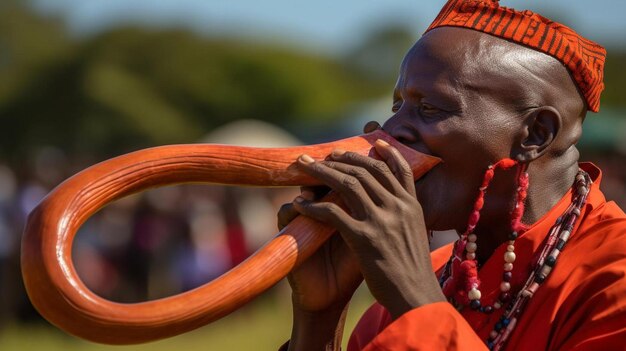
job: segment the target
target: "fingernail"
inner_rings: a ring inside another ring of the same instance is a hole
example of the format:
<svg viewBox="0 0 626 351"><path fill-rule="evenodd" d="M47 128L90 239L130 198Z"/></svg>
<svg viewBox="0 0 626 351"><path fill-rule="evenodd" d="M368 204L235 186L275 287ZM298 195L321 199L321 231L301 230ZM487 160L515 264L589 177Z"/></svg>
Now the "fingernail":
<svg viewBox="0 0 626 351"><path fill-rule="evenodd" d="M315 161L312 157L306 154L304 154L300 156L300 160L304 163L309 164L316 162Z"/></svg>
<svg viewBox="0 0 626 351"><path fill-rule="evenodd" d="M387 142L381 139L377 139L376 142L379 146L385 146L383 147L391 146Z"/></svg>
<svg viewBox="0 0 626 351"><path fill-rule="evenodd" d="M313 201L315 198L315 193L311 191L307 190L303 190L301 193L300 197L305 199L309 201Z"/></svg>
<svg viewBox="0 0 626 351"><path fill-rule="evenodd" d="M301 197L299 196L297 197L293 200L297 203L301 203L305 200Z"/></svg>
<svg viewBox="0 0 626 351"><path fill-rule="evenodd" d="M346 151L342 149L336 149L332 151L331 155L334 157L338 157L346 153Z"/></svg>

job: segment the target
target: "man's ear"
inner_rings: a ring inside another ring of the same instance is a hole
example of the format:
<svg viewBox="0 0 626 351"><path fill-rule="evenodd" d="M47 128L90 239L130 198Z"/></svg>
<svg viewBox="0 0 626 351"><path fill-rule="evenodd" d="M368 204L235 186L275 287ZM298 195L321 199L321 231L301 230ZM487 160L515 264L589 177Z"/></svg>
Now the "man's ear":
<svg viewBox="0 0 626 351"><path fill-rule="evenodd" d="M536 160L545 153L556 138L562 126L562 118L559 112L554 108L550 106L543 106L535 109L524 117L524 121L520 142L515 157L519 162L530 162Z"/></svg>

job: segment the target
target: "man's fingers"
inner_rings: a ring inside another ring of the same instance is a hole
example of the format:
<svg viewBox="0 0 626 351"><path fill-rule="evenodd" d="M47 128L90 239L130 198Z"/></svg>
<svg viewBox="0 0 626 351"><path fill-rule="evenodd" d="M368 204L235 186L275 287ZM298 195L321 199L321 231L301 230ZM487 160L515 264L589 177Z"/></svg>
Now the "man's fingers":
<svg viewBox="0 0 626 351"><path fill-rule="evenodd" d="M339 206L331 202L312 202L304 199L298 196L294 202L294 207L303 215L310 217L319 221L330 225L337 229L350 250L358 250L364 240L369 241L366 235L361 234L360 228L362 228L363 224L349 215Z"/></svg>
<svg viewBox="0 0 626 351"><path fill-rule="evenodd" d="M287 203L282 205L277 214L277 225L279 230L281 230L300 214L294 207L292 203ZM300 188L301 192L300 196L309 201L316 201L320 199L327 194L330 190L330 188L322 185L323 186L303 186Z"/></svg>
<svg viewBox="0 0 626 351"><path fill-rule="evenodd" d="M278 229L281 230L300 214L294 207L292 203L287 203L282 205L278 212L277 217L277 221Z"/></svg>
<svg viewBox="0 0 626 351"><path fill-rule="evenodd" d="M404 192L403 186L398 181L390 168L386 163L386 162L352 152L345 152L342 150L335 150L331 155L332 160L360 167L364 169L368 172L389 192L395 195Z"/></svg>
<svg viewBox="0 0 626 351"><path fill-rule="evenodd" d="M387 189L370 173L366 169L361 167L339 162L328 161L324 161L324 164L329 167L356 178L361 184L367 194L376 205L381 205L384 201L388 193Z"/></svg>
<svg viewBox="0 0 626 351"><path fill-rule="evenodd" d="M340 231L350 231L357 227L358 222L345 212L342 208L335 204L330 202L313 202L298 196L294 202L294 208L301 214L305 215L321 222L326 223L331 225Z"/></svg>
<svg viewBox="0 0 626 351"><path fill-rule="evenodd" d="M299 165L304 171L325 183L338 193L352 213L360 219L364 216L369 205L366 203L369 199L362 185L357 178L334 169L327 166L322 162L315 162L309 155L302 155L298 160Z"/></svg>
<svg viewBox="0 0 626 351"><path fill-rule="evenodd" d="M325 196L330 190L331 189L327 186L323 185L318 185L320 186L304 186L300 187L300 190L303 195L308 200L318 200ZM312 193L313 197L309 198Z"/></svg>
<svg viewBox="0 0 626 351"><path fill-rule="evenodd" d="M390 168L396 178L407 192L415 198L415 186L412 171L407 161L396 148L390 145L382 139L378 139L375 144L376 151Z"/></svg>

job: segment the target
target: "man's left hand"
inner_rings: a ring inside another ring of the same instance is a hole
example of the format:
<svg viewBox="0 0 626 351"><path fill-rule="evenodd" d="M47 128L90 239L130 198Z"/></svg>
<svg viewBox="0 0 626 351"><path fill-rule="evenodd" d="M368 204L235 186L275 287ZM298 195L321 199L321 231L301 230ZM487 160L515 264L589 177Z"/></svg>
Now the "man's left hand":
<svg viewBox="0 0 626 351"><path fill-rule="evenodd" d="M300 197L296 199L295 208L300 213L335 226L357 258L365 280L372 294L391 314L394 320L406 312L422 305L445 300L432 269L429 246L421 205L416 198L415 187L411 169L398 150L379 139L374 146L382 161L343 150L335 150L327 160L316 162L305 154L299 158L298 163L302 170L326 184L340 195L349 213L337 205L325 202L321 203L312 202Z"/></svg>

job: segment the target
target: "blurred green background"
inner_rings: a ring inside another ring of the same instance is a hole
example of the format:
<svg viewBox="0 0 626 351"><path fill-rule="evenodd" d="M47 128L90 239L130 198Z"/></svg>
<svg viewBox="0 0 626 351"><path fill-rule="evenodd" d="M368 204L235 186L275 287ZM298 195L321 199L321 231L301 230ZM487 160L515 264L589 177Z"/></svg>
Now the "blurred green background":
<svg viewBox="0 0 626 351"><path fill-rule="evenodd" d="M390 116L391 94L401 58L439 10L444 1L322 1L300 4L281 0L214 2L195 0L161 1L2 0L0 8L0 350L169 350L180 347L190 350L274 350L289 337L291 320L289 287L283 282L253 303L221 321L188 334L143 346L115 347L93 344L67 335L43 321L29 303L22 286L19 265L19 243L26 216L48 191L72 174L99 161L141 148L174 143L217 142L272 146L316 143L357 134L368 119L382 122ZM85 284L104 297L125 302L153 299L185 291L210 280L241 261L274 234L276 209L296 195L298 189L249 189L188 185L154 190L116 202L89 220L78 236L73 257ZM534 9L573 27L607 47L606 86L600 114L589 114L580 146L583 160L592 160L604 170L603 188L607 196L626 208L626 69L626 48L623 36L626 27L619 14L626 10L625 2L601 0L592 8L562 0L549 2L512 0L504 5ZM351 307L347 335L359 316L372 300L366 289L360 289Z"/></svg>

